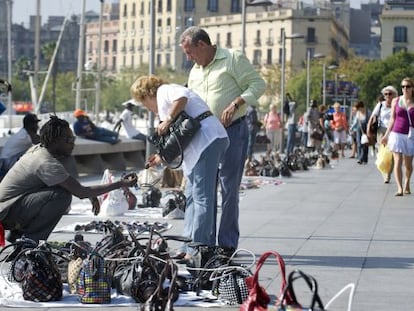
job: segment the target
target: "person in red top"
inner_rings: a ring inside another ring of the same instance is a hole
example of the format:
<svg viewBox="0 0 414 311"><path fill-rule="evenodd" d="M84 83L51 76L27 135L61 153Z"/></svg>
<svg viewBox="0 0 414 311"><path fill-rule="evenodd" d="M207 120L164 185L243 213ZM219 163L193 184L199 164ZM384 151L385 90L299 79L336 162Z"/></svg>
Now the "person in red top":
<svg viewBox="0 0 414 311"><path fill-rule="evenodd" d="M341 157L345 157L344 153L345 145L347 141L348 124L346 114L340 110L341 106L339 102L335 102L333 106L335 110L333 114L333 120L331 120L330 124L333 131L334 139L334 151L338 151L341 150Z"/></svg>
<svg viewBox="0 0 414 311"><path fill-rule="evenodd" d="M266 129L266 134L270 142L267 146L267 151L270 153L274 151L278 151L280 146L281 140L281 122L280 117L276 109L278 107L274 104L273 104L271 105L270 106L270 110L265 116L263 121L265 129Z"/></svg>

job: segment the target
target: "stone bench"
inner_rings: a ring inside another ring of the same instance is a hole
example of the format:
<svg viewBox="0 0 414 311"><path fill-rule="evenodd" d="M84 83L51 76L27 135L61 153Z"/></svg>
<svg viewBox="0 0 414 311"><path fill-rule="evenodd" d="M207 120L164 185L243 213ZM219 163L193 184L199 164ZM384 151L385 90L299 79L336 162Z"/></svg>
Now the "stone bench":
<svg viewBox="0 0 414 311"><path fill-rule="evenodd" d="M120 142L114 145L102 142L85 139L78 137L77 136L74 149L72 153L72 157L67 164L69 169L74 176L94 174L102 174L105 168L112 170L123 171L131 169L144 169L145 157L146 143L141 141L122 137ZM8 137L0 137L0 151L3 146Z"/></svg>

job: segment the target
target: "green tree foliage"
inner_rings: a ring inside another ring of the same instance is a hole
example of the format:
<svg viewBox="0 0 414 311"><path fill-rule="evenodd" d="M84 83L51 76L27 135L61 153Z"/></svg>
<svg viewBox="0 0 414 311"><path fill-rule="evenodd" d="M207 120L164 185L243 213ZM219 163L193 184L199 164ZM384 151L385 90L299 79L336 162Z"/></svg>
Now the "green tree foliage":
<svg viewBox="0 0 414 311"><path fill-rule="evenodd" d="M401 52L388 57L384 60L377 60L366 63L365 66L355 71L354 80L360 87L360 97L370 108L374 105L378 96L379 96L382 88L387 85L392 85L401 93L400 86L401 80L406 77L414 78L414 53L405 52Z"/></svg>

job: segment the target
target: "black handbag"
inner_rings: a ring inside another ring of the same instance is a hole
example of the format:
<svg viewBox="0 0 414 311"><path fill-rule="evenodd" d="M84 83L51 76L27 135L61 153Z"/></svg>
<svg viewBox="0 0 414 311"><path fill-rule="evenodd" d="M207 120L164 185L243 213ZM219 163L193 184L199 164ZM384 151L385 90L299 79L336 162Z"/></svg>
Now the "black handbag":
<svg viewBox="0 0 414 311"><path fill-rule="evenodd" d="M181 166L183 159L183 153L185 149L189 144L201 127L201 121L206 118L212 115L211 111L207 111L195 118L188 115L185 111L181 111L171 124L168 131L163 135L156 134L148 136L148 141L156 147L158 153L163 161L170 165L175 160L180 157L178 164L174 165L173 168L177 168Z"/></svg>
<svg viewBox="0 0 414 311"><path fill-rule="evenodd" d="M287 282L287 286L285 288L278 311L298 310L299 311L322 311L326 310L318 293L318 285L316 280L313 276L309 275L298 269L296 269L289 274ZM303 280L311 292L311 303L307 306L303 306L297 298L293 287L293 283L299 279ZM287 292L289 293L292 301L285 303L284 299Z"/></svg>

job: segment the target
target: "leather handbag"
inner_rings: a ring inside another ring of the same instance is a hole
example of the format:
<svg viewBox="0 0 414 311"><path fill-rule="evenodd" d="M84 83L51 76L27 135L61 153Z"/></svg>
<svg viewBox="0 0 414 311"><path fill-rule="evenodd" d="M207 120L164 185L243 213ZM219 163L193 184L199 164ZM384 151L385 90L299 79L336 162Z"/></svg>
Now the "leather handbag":
<svg viewBox="0 0 414 311"><path fill-rule="evenodd" d="M185 149L189 144L201 127L201 120L202 120L212 115L211 111L207 111L195 118L188 115L185 111L181 111L171 124L168 131L163 135L153 134L146 139L155 146L162 160L168 164L170 164L179 157L179 163L172 167L177 168L181 166L183 159L183 153Z"/></svg>
<svg viewBox="0 0 414 311"><path fill-rule="evenodd" d="M303 271L296 269L289 274L288 278L287 285L283 294L281 304L278 310L281 311L297 310L298 311L321 311L326 310L319 296L318 291L318 285L316 279L312 276L303 272ZM297 298L293 287L293 283L300 279L303 280L311 292L311 301L309 305L305 307L299 302ZM291 297L291 302L289 303L283 301L285 296L288 292Z"/></svg>
<svg viewBox="0 0 414 311"><path fill-rule="evenodd" d="M263 254L259 259L256 266L256 270L253 276L247 278L246 281L249 290L249 294L247 298L244 302L240 307L240 311L260 311L267 310L267 307L270 301L270 297L266 291L259 283L258 279L260 270L265 262L270 256L274 256L279 266L280 273L281 277L281 286L279 294L281 298L277 301L277 305L282 298L286 304L291 304L293 300L292 299L290 293L290 289L286 289L286 279L285 264L283 259L281 255L274 251L268 251Z"/></svg>

